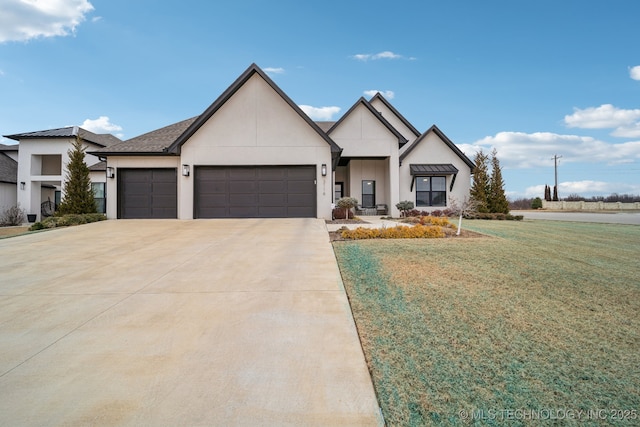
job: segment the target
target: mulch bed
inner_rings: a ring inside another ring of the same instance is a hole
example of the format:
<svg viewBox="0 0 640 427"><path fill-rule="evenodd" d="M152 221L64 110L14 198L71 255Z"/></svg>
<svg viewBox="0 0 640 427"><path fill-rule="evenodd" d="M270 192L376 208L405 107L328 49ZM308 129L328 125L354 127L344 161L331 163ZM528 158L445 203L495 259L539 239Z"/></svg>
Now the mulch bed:
<svg viewBox="0 0 640 427"><path fill-rule="evenodd" d="M462 228L460 235L456 235L454 230L445 228L445 239L448 238L485 238L490 237L483 234L468 230ZM347 239L343 238L340 231L332 231L334 232L329 232L330 242L339 241L354 241L354 239Z"/></svg>

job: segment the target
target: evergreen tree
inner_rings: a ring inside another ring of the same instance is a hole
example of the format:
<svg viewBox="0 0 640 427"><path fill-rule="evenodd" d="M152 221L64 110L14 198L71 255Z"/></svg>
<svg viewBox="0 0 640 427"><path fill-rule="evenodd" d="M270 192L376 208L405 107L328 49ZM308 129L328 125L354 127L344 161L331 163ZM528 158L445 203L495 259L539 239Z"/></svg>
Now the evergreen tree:
<svg viewBox="0 0 640 427"><path fill-rule="evenodd" d="M489 186L488 161L489 157L481 149L476 153L472 185L470 194L476 205L477 212L489 212L488 200Z"/></svg>
<svg viewBox="0 0 640 427"><path fill-rule="evenodd" d="M547 201L551 201L551 191L549 186L547 185L545 185L545 190L544 199Z"/></svg>
<svg viewBox="0 0 640 427"><path fill-rule="evenodd" d="M554 184L553 195L553 201L559 201L558 196L557 186L555 185Z"/></svg>
<svg viewBox="0 0 640 427"><path fill-rule="evenodd" d="M58 212L61 214L80 214L93 213L97 212L94 196L91 188L90 175L90 171L84 160L85 152L80 136L78 134L72 148L68 150L69 160L67 167L66 181L64 183L63 199L60 204Z"/></svg>
<svg viewBox="0 0 640 427"><path fill-rule="evenodd" d="M489 212L494 213L500 213L509 214L509 204L504 191L504 181L501 174L501 169L499 161L497 157L497 150L494 148L491 154L491 160L492 170L489 185L489 191L487 197L487 201Z"/></svg>

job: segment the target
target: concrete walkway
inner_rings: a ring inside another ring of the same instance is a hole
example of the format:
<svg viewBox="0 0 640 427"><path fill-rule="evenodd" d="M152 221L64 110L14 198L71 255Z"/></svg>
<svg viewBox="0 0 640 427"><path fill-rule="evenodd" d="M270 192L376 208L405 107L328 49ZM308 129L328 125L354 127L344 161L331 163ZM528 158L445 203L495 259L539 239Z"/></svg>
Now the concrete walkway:
<svg viewBox="0 0 640 427"><path fill-rule="evenodd" d="M381 425L378 406L324 222L316 219L274 219L266 220L201 220L109 221L0 240L0 425L151 425L155 426L264 425Z"/></svg>
<svg viewBox="0 0 640 427"><path fill-rule="evenodd" d="M338 224L327 224L328 231L336 231L342 227L346 227L350 229L355 229L359 227L368 228L381 228L385 227L389 228L398 226L399 225L407 225L401 223L397 221L382 219L387 217L375 216L359 216L360 219L367 223Z"/></svg>

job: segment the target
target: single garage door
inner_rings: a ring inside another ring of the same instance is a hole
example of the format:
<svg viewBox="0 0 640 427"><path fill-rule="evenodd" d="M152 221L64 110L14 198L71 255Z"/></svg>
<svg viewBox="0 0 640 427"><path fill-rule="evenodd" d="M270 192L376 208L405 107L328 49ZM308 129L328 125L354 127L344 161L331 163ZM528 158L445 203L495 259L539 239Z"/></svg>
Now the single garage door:
<svg viewBox="0 0 640 427"><path fill-rule="evenodd" d="M175 168L163 169L118 169L118 218L128 219L137 218L177 218L177 172Z"/></svg>
<svg viewBox="0 0 640 427"><path fill-rule="evenodd" d="M236 167L196 166L194 175L195 185L195 200L194 218L251 218L302 217L316 217L316 166L256 166Z"/></svg>

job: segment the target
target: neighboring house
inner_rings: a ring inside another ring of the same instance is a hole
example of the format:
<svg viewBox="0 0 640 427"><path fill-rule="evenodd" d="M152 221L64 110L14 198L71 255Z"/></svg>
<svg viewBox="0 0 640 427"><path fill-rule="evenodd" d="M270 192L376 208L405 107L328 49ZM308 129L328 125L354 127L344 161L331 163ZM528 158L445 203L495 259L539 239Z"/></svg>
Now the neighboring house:
<svg viewBox="0 0 640 427"><path fill-rule="evenodd" d="M4 136L19 142L16 200L19 205L28 214L36 214L37 221L41 219L42 203L50 201L58 205L63 195L63 184L66 178L66 166L70 160L68 154L77 135L82 139L84 147L88 150L99 149L122 141L109 134L96 134L77 127L66 127L56 129L24 133ZM94 193L103 194L106 180L105 167L101 171L92 172L91 176ZM100 161L99 157L89 154L85 154L85 162L91 167Z"/></svg>
<svg viewBox="0 0 640 427"><path fill-rule="evenodd" d="M420 210L445 209L451 197L461 199L469 194L473 164L435 125L422 135L379 93L368 101L361 97L337 122L313 122L257 65L253 64L200 115L139 136L129 140L112 144L100 139L108 136L81 134L88 146L87 157L94 182L104 185L106 176L106 188L94 189L96 196L106 197L107 218L172 218L307 217L331 219L333 205L338 198L348 196L358 199L365 214L379 212L383 204L389 215L400 216L395 204L402 200L412 200ZM20 163L32 164L32 169L27 175L20 166L18 181L28 182L29 191L18 191L18 201L24 206L34 206L49 197L47 190L51 184L58 190L62 181L61 172L74 127L55 130L8 136L20 141ZM46 150L58 143L54 136L60 139L54 154Z"/></svg>
<svg viewBox="0 0 640 427"><path fill-rule="evenodd" d="M0 213L13 206L17 205L17 190L18 156L18 144L10 145L0 144Z"/></svg>

